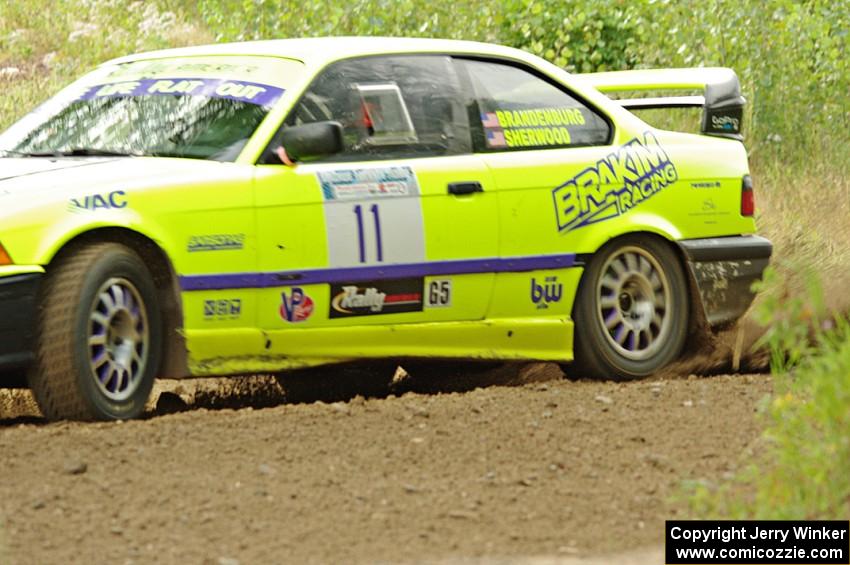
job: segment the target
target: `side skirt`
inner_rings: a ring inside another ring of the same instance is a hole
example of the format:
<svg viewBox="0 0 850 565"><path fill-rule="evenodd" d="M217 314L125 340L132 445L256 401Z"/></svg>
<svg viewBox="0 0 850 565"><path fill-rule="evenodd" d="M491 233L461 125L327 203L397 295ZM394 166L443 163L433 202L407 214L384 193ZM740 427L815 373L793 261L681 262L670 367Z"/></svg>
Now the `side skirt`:
<svg viewBox="0 0 850 565"><path fill-rule="evenodd" d="M453 322L281 330L265 332L258 330L192 330L186 332L190 374L200 376L271 372L340 362L357 359L406 357L490 360L539 360L565 362L573 360L573 321L567 317L488 319L470 322ZM244 351L257 351L257 355L245 355Z"/></svg>

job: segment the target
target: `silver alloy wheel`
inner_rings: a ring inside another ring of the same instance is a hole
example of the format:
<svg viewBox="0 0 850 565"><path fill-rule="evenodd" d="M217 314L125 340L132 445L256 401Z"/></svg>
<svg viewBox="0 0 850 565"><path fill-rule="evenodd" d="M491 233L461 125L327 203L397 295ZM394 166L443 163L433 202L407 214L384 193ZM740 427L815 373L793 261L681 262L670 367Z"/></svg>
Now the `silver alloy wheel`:
<svg viewBox="0 0 850 565"><path fill-rule="evenodd" d="M89 362L92 376L101 392L112 401L124 401L133 395L141 383L149 355L149 329L146 308L136 287L128 280L121 278L111 278L102 285L96 294L90 311L88 328Z"/></svg>
<svg viewBox="0 0 850 565"><path fill-rule="evenodd" d="M643 248L630 246L620 249L608 259L602 269L597 287L598 315L603 331L611 346L623 357L637 361L643 361L655 355L664 344L671 331L672 317L668 311L671 300L670 286L667 278L655 257Z"/></svg>

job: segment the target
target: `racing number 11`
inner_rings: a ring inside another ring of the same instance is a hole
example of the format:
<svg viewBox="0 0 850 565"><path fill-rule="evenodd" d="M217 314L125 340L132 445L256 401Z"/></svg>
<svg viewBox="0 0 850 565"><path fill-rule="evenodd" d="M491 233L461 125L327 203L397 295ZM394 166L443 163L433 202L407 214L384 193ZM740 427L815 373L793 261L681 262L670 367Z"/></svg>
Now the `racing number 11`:
<svg viewBox="0 0 850 565"><path fill-rule="evenodd" d="M353 210L357 220L359 259L361 263L366 263L366 247L363 212L363 208L361 204L356 204ZM379 209L378 204L373 204L368 208L373 217L376 242L377 262L383 262L383 251L381 229Z"/></svg>

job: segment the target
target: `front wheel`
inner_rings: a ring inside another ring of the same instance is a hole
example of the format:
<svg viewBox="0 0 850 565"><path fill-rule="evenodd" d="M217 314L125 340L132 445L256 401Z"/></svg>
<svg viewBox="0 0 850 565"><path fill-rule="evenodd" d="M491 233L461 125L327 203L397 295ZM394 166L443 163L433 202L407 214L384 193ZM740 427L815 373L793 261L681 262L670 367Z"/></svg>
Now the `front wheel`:
<svg viewBox="0 0 850 565"><path fill-rule="evenodd" d="M574 310L576 363L572 371L584 376L625 380L650 375L677 358L687 338L689 309L687 283L679 259L665 242L643 236L628 236L606 245L592 259L581 281Z"/></svg>
<svg viewBox="0 0 850 565"><path fill-rule="evenodd" d="M119 244L103 243L82 248L63 257L50 270L43 291L36 351L36 362L29 375L29 384L40 408L47 419L108 420L133 418L141 414L150 393L159 364L162 346L162 324L156 290L150 274L141 259L131 250Z"/></svg>

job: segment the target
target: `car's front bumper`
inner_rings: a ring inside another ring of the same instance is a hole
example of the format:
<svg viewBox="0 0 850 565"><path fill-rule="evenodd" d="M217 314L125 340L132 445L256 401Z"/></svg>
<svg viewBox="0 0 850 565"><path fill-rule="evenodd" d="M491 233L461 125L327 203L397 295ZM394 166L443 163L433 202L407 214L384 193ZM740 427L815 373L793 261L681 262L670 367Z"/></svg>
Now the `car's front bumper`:
<svg viewBox="0 0 850 565"><path fill-rule="evenodd" d="M27 367L33 359L33 341L36 327L37 313L37 292L43 276L43 272L24 272L0 276L0 373Z"/></svg>
<svg viewBox="0 0 850 565"><path fill-rule="evenodd" d="M760 279L769 262L772 252L772 244L768 240L758 235L739 236L684 240L678 242L687 257L689 267L700 294L706 320L710 326L717 326L735 321L741 317L753 301L754 295L751 289L753 283Z"/></svg>

